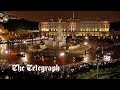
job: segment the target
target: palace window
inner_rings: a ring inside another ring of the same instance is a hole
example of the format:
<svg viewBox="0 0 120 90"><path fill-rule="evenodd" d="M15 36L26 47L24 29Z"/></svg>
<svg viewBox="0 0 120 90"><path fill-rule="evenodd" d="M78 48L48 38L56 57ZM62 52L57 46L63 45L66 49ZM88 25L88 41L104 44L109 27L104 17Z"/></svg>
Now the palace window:
<svg viewBox="0 0 120 90"><path fill-rule="evenodd" d="M97 31L97 29L94 30Z"/></svg>

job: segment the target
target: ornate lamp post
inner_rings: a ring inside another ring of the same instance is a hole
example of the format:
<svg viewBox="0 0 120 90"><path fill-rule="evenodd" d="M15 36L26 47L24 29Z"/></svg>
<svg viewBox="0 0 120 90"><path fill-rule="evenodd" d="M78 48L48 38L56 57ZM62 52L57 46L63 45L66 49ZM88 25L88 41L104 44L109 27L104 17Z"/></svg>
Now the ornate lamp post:
<svg viewBox="0 0 120 90"><path fill-rule="evenodd" d="M99 54L96 55L97 65L97 79L98 79L99 67L99 58L100 58Z"/></svg>

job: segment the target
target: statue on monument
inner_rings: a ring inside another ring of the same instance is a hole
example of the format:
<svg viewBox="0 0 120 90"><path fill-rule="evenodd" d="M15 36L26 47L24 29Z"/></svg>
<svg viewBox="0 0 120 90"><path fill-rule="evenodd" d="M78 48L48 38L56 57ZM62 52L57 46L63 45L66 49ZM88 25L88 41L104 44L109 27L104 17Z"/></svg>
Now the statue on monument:
<svg viewBox="0 0 120 90"><path fill-rule="evenodd" d="M59 45L60 48L63 44L65 44L64 36L62 30L61 23L62 19L60 18L58 18L58 28L56 38L56 40Z"/></svg>
<svg viewBox="0 0 120 90"><path fill-rule="evenodd" d="M58 25L57 36L57 38L56 36L57 41L62 41L63 39L63 35L62 31L61 24L60 24L62 19L58 18L58 23L59 21Z"/></svg>
<svg viewBox="0 0 120 90"><path fill-rule="evenodd" d="M63 20L60 18L58 18L58 22L57 35L56 33L55 39L52 43L53 47L58 46L60 47L66 44L66 40L63 34L62 29L61 23L62 25L61 21ZM47 46L49 42L50 43L52 42L50 41L46 41Z"/></svg>
<svg viewBox="0 0 120 90"><path fill-rule="evenodd" d="M59 24L62 20L63 19L58 18L58 19Z"/></svg>

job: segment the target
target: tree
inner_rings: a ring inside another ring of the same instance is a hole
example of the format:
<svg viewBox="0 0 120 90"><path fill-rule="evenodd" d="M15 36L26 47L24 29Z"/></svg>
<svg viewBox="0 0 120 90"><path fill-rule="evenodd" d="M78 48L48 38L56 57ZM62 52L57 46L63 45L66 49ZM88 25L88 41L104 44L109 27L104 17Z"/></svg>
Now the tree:
<svg viewBox="0 0 120 90"><path fill-rule="evenodd" d="M21 19L17 20L10 20L6 23L4 23L5 30L6 29L8 29L8 31L12 31L21 30L33 30L38 29L38 22L34 22L28 21L24 19Z"/></svg>

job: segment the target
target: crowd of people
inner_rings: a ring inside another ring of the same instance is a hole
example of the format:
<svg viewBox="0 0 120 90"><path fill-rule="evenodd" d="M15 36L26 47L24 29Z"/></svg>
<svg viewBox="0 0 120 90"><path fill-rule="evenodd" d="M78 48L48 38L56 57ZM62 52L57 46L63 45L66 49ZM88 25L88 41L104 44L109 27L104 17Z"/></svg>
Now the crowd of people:
<svg viewBox="0 0 120 90"><path fill-rule="evenodd" d="M120 66L120 58L117 59L113 59L109 61L101 61L86 63L76 63L65 65L60 66L60 71L50 72L51 71L46 72L34 71L26 71L28 70L22 71L13 71L12 68L12 64L10 64L8 60L4 59L0 59L0 79L74 79L78 77L75 75L79 74L81 75L86 73L89 72L91 71L89 70L96 70L98 65L99 67L99 69L103 69L104 70L106 68L112 68ZM113 48L115 46L120 46L120 43L113 43L115 44L105 46L103 49L105 50L106 49ZM24 63L21 65L25 65Z"/></svg>
<svg viewBox="0 0 120 90"><path fill-rule="evenodd" d="M95 70L97 69L97 65L99 65L99 69L103 69L104 70L106 68L111 68L116 67L120 65L120 58L117 59L116 59L109 61L106 62L106 61L93 62L89 63L82 63L84 64L77 63L65 65L60 66L60 71L50 72L51 71L47 72L33 71L26 71L28 70L22 71L13 71L11 65L5 60L2 60L2 64L1 62L0 64L0 78L3 79L72 79L76 78L76 74L81 74L79 75L85 74L85 73L90 71L91 70ZM24 63L23 65L25 65ZM3 62L4 61L4 64Z"/></svg>

